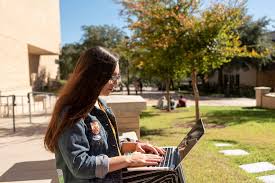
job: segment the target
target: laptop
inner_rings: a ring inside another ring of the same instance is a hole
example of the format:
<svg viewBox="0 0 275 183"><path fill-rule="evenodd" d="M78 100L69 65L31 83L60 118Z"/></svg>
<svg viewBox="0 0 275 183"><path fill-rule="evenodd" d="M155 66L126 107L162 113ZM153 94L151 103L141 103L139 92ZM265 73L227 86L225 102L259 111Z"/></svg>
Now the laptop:
<svg viewBox="0 0 275 183"><path fill-rule="evenodd" d="M179 144L177 147L173 146L168 146L162 147L166 152L164 156L164 159L159 165L155 166L137 167L133 167L127 168L127 171L139 171L160 170L172 170L177 168L190 151L204 134L205 130L204 125L202 119L201 119L197 121L197 122L187 134Z"/></svg>

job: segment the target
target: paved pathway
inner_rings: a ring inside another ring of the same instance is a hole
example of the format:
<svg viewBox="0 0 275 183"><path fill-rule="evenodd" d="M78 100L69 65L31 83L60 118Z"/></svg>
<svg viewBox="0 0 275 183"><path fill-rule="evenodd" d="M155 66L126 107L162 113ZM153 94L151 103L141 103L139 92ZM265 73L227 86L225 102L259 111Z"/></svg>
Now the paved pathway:
<svg viewBox="0 0 275 183"><path fill-rule="evenodd" d="M37 116L32 118L34 123L30 124L28 118L24 118L16 119L16 127L17 132L13 134L12 127L12 118L0 118L0 154L1 158L0 169L0 182L27 183L57 183L56 178L55 168L54 155L46 151L43 146L43 140L45 131L49 120L49 116Z"/></svg>
<svg viewBox="0 0 275 183"><path fill-rule="evenodd" d="M220 96L216 95L218 96L201 96L200 99L200 105L203 106L240 106L245 107L245 106L249 107L257 105L256 104L256 100L252 98L227 98ZM152 106L157 104L158 99L165 95L167 93L150 88L146 90L141 94L139 93L147 102L147 106ZM190 106L196 105L195 104L193 97L194 96L188 95L183 96L187 99L187 105ZM178 94L174 92L170 92L172 96L175 100L179 98ZM127 94L126 90L122 92L114 92L114 94L119 95L123 95L121 94L127 95ZM134 91L131 91L131 95L135 95Z"/></svg>
<svg viewBox="0 0 275 183"><path fill-rule="evenodd" d="M275 165L272 164L268 162L255 162L251 163L245 164L238 166L247 172L248 173L257 173L266 172L270 171L275 170ZM225 154L223 155L235 156L239 156L247 155L251 154L247 152L247 151L239 149L232 149L234 145L233 144L225 143L215 143L214 145L217 147L227 147L226 150L221 150L218 152ZM275 175L271 175L273 174L264 176L257 177L257 178L265 183L275 183Z"/></svg>

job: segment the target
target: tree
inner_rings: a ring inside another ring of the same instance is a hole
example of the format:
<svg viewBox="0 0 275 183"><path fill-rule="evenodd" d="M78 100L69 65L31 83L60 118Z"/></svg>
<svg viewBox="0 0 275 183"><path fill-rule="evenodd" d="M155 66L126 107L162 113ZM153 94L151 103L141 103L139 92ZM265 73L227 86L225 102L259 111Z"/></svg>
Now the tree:
<svg viewBox="0 0 275 183"><path fill-rule="evenodd" d="M197 74L201 73L205 73L210 69L218 68L223 64L229 62L232 57L236 55L247 55L246 47L241 47L238 32L235 30L243 23L244 17L244 5L237 0L226 3L219 2L210 5L208 9L203 9L197 0L157 0L151 1L143 0L127 1L125 0L121 2L124 7L122 14L126 16L129 24L129 28L133 31L133 38L135 41L135 45L144 51L147 63L145 64L146 69L159 76L165 78L168 84L171 77L181 76L186 73L191 74L193 90L196 103L196 119L200 119L199 108L199 92L197 86ZM167 89L169 95L169 87Z"/></svg>
<svg viewBox="0 0 275 183"><path fill-rule="evenodd" d="M125 33L118 28L113 26L106 25L100 26L102 25L98 26L90 25L92 26L82 26L83 34L83 35L80 42L78 43L73 43L64 45L62 48L61 54L59 60L60 70L60 74L62 79L67 79L70 73L72 72L75 65L80 54L85 50L91 47L98 46L102 46L107 48L111 50L114 50L118 44L122 41L125 36Z"/></svg>
<svg viewBox="0 0 275 183"><path fill-rule="evenodd" d="M86 49L95 46L100 46L108 48L108 49L112 49L116 48L117 44L118 44L124 39L125 35L125 33L121 30L118 28L114 26L105 25L101 26L101 25L98 26L92 25L88 26L82 26L82 29L84 33L81 39L81 42L82 46Z"/></svg>
<svg viewBox="0 0 275 183"><path fill-rule="evenodd" d="M266 28L268 24L269 26L270 20L265 17L259 19L255 21L252 20L252 17L248 17L247 20L238 30L240 32L240 36L241 44L246 46L249 51L253 53L250 57L235 57L235 63L242 59L244 60L246 64L249 63L259 68L264 65L272 61L272 54L274 54L274 45L271 39L267 37L268 30Z"/></svg>
<svg viewBox="0 0 275 183"><path fill-rule="evenodd" d="M130 46L131 39L127 36L125 36L123 40L116 46L115 50L118 54L119 52L120 58L119 64L120 66L120 71L121 75L125 75L126 77L126 86L128 95L130 95L130 75L131 65L132 67L131 61L133 57L133 53L134 53L131 47Z"/></svg>
<svg viewBox="0 0 275 183"><path fill-rule="evenodd" d="M232 4L218 3L212 4L209 8L201 11L200 15L193 15L190 19L193 21L189 25L187 33L179 38L179 52L181 53L180 57L183 61L184 67L188 69L192 76L192 85L195 99L196 109L196 120L200 119L199 106L199 91L197 87L197 75L200 73L206 73L210 70L218 68L224 64L230 62L233 57L237 55L249 55L245 47L241 47L238 33L236 30L244 22L244 5L237 1Z"/></svg>
<svg viewBox="0 0 275 183"><path fill-rule="evenodd" d="M59 58L59 62L60 76L61 79L67 79L69 75L73 70L79 56L83 49L81 45L82 44L77 43L73 43L71 44L67 44L62 47L61 54Z"/></svg>
<svg viewBox="0 0 275 183"><path fill-rule="evenodd" d="M176 15L175 12L178 11L177 5L181 5L186 13L191 5L192 4L181 1L177 3L172 0L168 1L155 0L153 1L140 0L136 1L120 1L124 7L122 14L126 16L129 24L129 28L133 30L132 43L138 53L138 58L134 59L139 63L135 64L138 65L149 75L153 74L165 81L168 103L168 110L170 110L170 97L169 88L171 79L184 73L180 66L179 60L175 57L177 49L175 49L176 37L178 30L181 26L181 22L178 21L180 15ZM191 2L195 4L195 0Z"/></svg>

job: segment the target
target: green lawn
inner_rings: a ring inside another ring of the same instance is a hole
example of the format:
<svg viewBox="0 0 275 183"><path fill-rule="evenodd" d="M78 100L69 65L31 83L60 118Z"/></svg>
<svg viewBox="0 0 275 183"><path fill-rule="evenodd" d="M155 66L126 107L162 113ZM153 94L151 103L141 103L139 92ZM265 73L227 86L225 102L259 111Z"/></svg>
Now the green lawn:
<svg viewBox="0 0 275 183"><path fill-rule="evenodd" d="M275 174L275 170L263 173L250 174L243 171L238 166L244 164L265 161L275 164L275 110L271 110L254 108L228 107L201 107L202 118L206 124L206 133L200 141L188 155L184 161L184 166L186 178L188 183L223 183L258 182L256 178L258 176ZM188 108L181 108L171 112L161 111L153 108L149 108L141 114L141 138L144 140L160 146L171 145L177 145L185 134L187 133L194 122L194 107ZM251 153L246 156L239 156L235 157L222 155L217 151L227 149L232 149L239 148ZM235 145L232 147L215 147L214 142L227 142Z"/></svg>

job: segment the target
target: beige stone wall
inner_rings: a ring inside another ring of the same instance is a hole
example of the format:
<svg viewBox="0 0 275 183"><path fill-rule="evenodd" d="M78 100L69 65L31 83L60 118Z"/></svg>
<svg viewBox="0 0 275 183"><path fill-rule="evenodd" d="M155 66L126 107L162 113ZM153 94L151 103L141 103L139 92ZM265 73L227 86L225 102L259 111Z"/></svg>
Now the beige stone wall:
<svg viewBox="0 0 275 183"><path fill-rule="evenodd" d="M55 62L60 51L60 25L59 0L48 0L44 1L36 0L0 0L0 22L1 26L0 33L0 90L2 95L19 93L26 94L27 91L31 91L31 74L35 71L39 71L42 67L46 67L48 73L50 73L51 78L56 78L58 66Z"/></svg>
<svg viewBox="0 0 275 183"><path fill-rule="evenodd" d="M57 79L58 73L58 66L56 62L56 61L58 58L58 56L56 55L39 55L29 54L29 65L30 83L33 83L33 81L37 75L42 71L40 70L46 69L46 77L48 77L52 79Z"/></svg>
<svg viewBox="0 0 275 183"><path fill-rule="evenodd" d="M264 108L275 109L275 95L273 96L264 95L263 97L262 95L262 107Z"/></svg>
<svg viewBox="0 0 275 183"><path fill-rule="evenodd" d="M47 67L47 75L50 75L50 78L55 79L57 77L58 71L58 65L56 63L57 58L58 60L58 56L54 55L48 55L50 56L43 55L41 56L40 57L40 65L39 70L40 70L45 67L46 69Z"/></svg>
<svg viewBox="0 0 275 183"><path fill-rule="evenodd" d="M232 72L228 72L224 71L223 74L234 75L239 74L240 76L240 86L256 86L256 76L257 72L256 69L255 69L251 67L249 70L241 70L243 69L237 70L233 70ZM218 71L215 71L215 72L208 80L210 84L218 83Z"/></svg>
<svg viewBox="0 0 275 183"><path fill-rule="evenodd" d="M28 69L29 71L27 45L10 38L0 36L0 66L1 64L0 71L0 90L2 95L5 95L13 93L25 93L26 91L30 91L31 87L30 86ZM6 43L4 44L1 43Z"/></svg>
<svg viewBox="0 0 275 183"><path fill-rule="evenodd" d="M13 0L0 0L0 22L1 24L0 35L14 39L18 41L26 44L30 44L45 50L49 52L57 54L59 53L60 39L60 25L59 4L59 0Z"/></svg>
<svg viewBox="0 0 275 183"><path fill-rule="evenodd" d="M256 87L254 88L256 92L255 91L256 95L256 106L259 107L273 109L275 109L275 93L270 93L271 88L269 87Z"/></svg>

